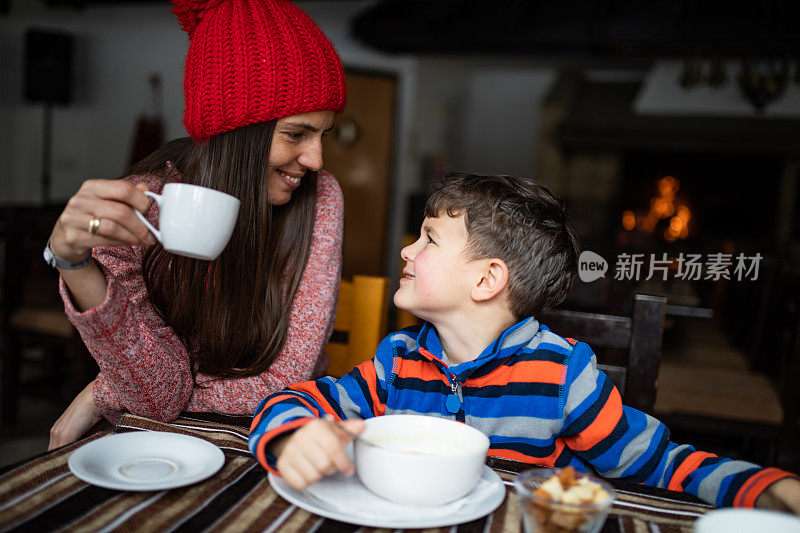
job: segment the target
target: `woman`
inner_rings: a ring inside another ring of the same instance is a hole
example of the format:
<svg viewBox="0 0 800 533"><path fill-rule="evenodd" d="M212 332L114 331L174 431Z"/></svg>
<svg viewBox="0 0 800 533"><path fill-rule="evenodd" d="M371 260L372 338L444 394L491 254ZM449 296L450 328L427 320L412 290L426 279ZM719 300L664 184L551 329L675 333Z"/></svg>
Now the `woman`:
<svg viewBox="0 0 800 533"><path fill-rule="evenodd" d="M191 138L173 140L134 166L122 181L87 181L69 201L53 230L45 255L61 272L60 290L67 314L100 367L100 374L75 399L51 429L50 449L76 440L103 416L114 422L123 411L171 421L183 410L251 414L263 396L325 370L324 346L330 335L340 274L343 202L335 177L322 171L322 136L345 106L343 69L334 48L306 14L286 0L177 0L174 11L192 41L186 58L184 122ZM135 215L136 209L156 223L159 210L144 193L175 180L218 189L241 199L240 213L231 240L218 259L208 262L166 253Z"/></svg>

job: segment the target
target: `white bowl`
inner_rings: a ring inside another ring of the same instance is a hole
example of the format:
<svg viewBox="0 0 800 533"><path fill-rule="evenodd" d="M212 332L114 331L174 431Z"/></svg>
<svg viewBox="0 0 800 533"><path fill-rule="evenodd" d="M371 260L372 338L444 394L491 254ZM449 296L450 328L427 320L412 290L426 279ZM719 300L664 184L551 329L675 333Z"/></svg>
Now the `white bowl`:
<svg viewBox="0 0 800 533"><path fill-rule="evenodd" d="M453 501L466 495L475 487L481 475L489 446L489 438L480 431L461 423L445 419L416 415L386 415L365 420L366 429L354 445L355 464L358 475L364 485L378 495L399 504L424 506L437 506ZM369 445L365 440L378 446Z"/></svg>
<svg viewBox="0 0 800 533"><path fill-rule="evenodd" d="M793 515L780 512L761 509L727 508L710 511L695 522L693 530L697 533L726 533L730 532L743 533L758 533L762 532L779 533L800 532L800 519Z"/></svg>

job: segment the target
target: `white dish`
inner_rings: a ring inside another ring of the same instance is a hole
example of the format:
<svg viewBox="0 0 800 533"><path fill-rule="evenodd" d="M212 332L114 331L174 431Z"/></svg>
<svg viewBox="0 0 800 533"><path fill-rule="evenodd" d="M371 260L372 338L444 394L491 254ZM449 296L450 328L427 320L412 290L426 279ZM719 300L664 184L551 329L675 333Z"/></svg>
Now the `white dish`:
<svg viewBox="0 0 800 533"><path fill-rule="evenodd" d="M375 493L393 502L410 506L429 507L440 507L457 500L470 493L476 486L481 478L490 442L487 436L477 429L456 421L437 417L406 414L395 414L365 419L366 427L359 439L354 441L356 473L363 484Z"/></svg>
<svg viewBox="0 0 800 533"><path fill-rule="evenodd" d="M276 492L291 503L315 514L343 522L364 526L399 529L439 527L465 523L482 517L494 511L504 500L506 493L505 485L497 473L485 466L481 479L474 490L462 498L440 507L405 506L393 503L374 494L364 487L357 476L347 477L340 475L330 477L323 480L328 484L326 492L310 490L298 491L290 487L281 477L269 473L269 481ZM353 510L353 503L357 501L362 511ZM364 508L372 508L374 512L363 512Z"/></svg>
<svg viewBox="0 0 800 533"><path fill-rule="evenodd" d="M68 465L73 474L85 482L107 488L131 491L147 491L168 489L188 485L210 477L222 467L225 461L223 452L216 446L200 438L174 433L150 431L138 431L107 436L84 445L70 455Z"/></svg>
<svg viewBox="0 0 800 533"><path fill-rule="evenodd" d="M800 532L800 518L786 513L757 509L728 508L710 511L695 522L694 529L695 533L726 533L730 532L745 533L753 533L762 532L779 533Z"/></svg>

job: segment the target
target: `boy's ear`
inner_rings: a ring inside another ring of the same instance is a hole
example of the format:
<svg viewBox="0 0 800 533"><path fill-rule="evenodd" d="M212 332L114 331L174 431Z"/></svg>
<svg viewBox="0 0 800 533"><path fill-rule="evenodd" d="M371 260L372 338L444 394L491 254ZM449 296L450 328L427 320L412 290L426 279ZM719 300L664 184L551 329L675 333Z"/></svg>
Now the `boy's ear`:
<svg viewBox="0 0 800 533"><path fill-rule="evenodd" d="M473 286L471 293L473 300L478 301L486 301L491 299L504 290L508 284L509 276L508 268L503 260L496 258L491 258L483 260L484 265L480 272L481 276L475 286Z"/></svg>

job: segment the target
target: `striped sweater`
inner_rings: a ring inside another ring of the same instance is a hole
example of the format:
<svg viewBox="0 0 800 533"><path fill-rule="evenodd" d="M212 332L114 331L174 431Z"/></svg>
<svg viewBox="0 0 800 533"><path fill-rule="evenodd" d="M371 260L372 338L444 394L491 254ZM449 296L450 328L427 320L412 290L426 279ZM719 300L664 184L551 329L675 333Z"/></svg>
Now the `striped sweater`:
<svg viewBox="0 0 800 533"><path fill-rule="evenodd" d="M718 506L753 506L757 497L770 483L793 474L772 468L763 469L751 463L723 458L669 441L669 430L656 419L622 404L620 394L603 372L597 370L595 356L586 343L564 340L531 317L511 326L473 360L450 366L434 327L428 324L396 332L382 341L373 360L364 362L339 380L328 377L291 386L264 399L258 407L249 438L249 448L263 466L275 473L275 458L267 453L268 441L327 413L339 419L409 413L455 419L483 431L490 439L489 455L538 465L562 467L570 465L581 471L690 493Z"/></svg>

